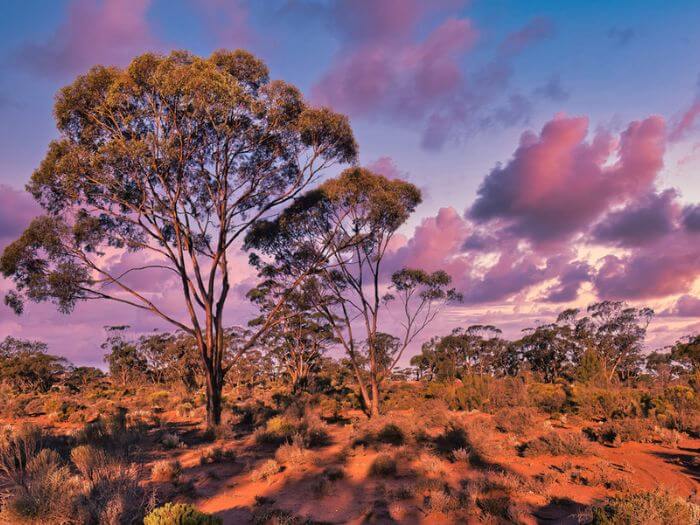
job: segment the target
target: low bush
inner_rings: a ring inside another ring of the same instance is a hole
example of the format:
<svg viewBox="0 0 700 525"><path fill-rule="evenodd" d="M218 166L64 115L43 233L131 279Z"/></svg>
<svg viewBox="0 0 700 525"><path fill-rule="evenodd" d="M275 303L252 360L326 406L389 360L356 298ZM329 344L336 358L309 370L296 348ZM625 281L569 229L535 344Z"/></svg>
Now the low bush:
<svg viewBox="0 0 700 525"><path fill-rule="evenodd" d="M537 420L536 413L531 407L516 407L514 408L503 408L497 412L494 419L497 429L503 432L512 433L520 437L523 437L536 426Z"/></svg>
<svg viewBox="0 0 700 525"><path fill-rule="evenodd" d="M562 411L567 401L567 396L562 385L558 384L537 383L533 383L528 386L528 398L533 406L547 413L554 414Z"/></svg>
<svg viewBox="0 0 700 525"><path fill-rule="evenodd" d="M595 525L615 525L619 524L636 525L663 524L682 524L697 525L700 521L700 506L693 504L664 492L641 492L627 494L617 497L610 498L604 503L590 509L590 524Z"/></svg>
<svg viewBox="0 0 700 525"><path fill-rule="evenodd" d="M310 456L310 451L304 446L303 439L300 435L295 435L291 443L285 443L278 448L275 454L275 458L279 463L292 466L302 465L308 461Z"/></svg>
<svg viewBox="0 0 700 525"><path fill-rule="evenodd" d="M93 483L97 481L107 467L108 468L112 461L105 450L91 445L79 445L71 450L70 455L71 460L79 472L88 482Z"/></svg>
<svg viewBox="0 0 700 525"><path fill-rule="evenodd" d="M448 455L459 449L469 449L469 443L466 430L462 427L451 422L435 440L435 445L438 452L444 455Z"/></svg>
<svg viewBox="0 0 700 525"><path fill-rule="evenodd" d="M71 475L69 469L61 463L59 456L55 451L48 449L43 449L34 456L29 458L23 468L23 474L20 483L12 483L8 490L0 512L0 522L11 524L57 524L68 523L71 518L73 499L80 487Z"/></svg>
<svg viewBox="0 0 700 525"><path fill-rule="evenodd" d="M561 456L565 455L576 456L581 456L590 454L591 450L590 446L586 441L583 435L577 432L566 432L562 433L556 432L549 433L525 444L522 448L522 455L526 457L544 455Z"/></svg>
<svg viewBox="0 0 700 525"><path fill-rule="evenodd" d="M404 444L405 440L405 436L403 431L397 424L389 423L379 429L376 435L376 440L381 443L397 446Z"/></svg>
<svg viewBox="0 0 700 525"><path fill-rule="evenodd" d="M647 419L635 418L627 418L623 419L609 421L595 427L587 427L582 430L591 440L612 446L618 446L623 443L629 442L650 443L661 443L667 445L673 445L677 444L678 436L674 431L658 427L653 421Z"/></svg>
<svg viewBox="0 0 700 525"><path fill-rule="evenodd" d="M166 504L153 510L144 518L143 525L222 525L223 521L219 518L202 512L198 510L192 505L180 503L166 503Z"/></svg>
<svg viewBox="0 0 700 525"><path fill-rule="evenodd" d="M253 481L257 481L266 480L281 471L281 466L277 460L273 459L268 459L257 469L252 472L251 477Z"/></svg>
<svg viewBox="0 0 700 525"><path fill-rule="evenodd" d="M175 459L164 460L154 463L151 470L151 481L164 482L177 483L182 473L182 467L179 461Z"/></svg>
<svg viewBox="0 0 700 525"><path fill-rule="evenodd" d="M396 475L397 471L397 462L394 456L389 454L381 453L375 458L370 467L369 474L378 477L392 477Z"/></svg>
<svg viewBox="0 0 700 525"><path fill-rule="evenodd" d="M220 446L214 445L202 449L199 461L201 465L220 463L226 461L233 461L235 458L235 452L230 449L225 449Z"/></svg>

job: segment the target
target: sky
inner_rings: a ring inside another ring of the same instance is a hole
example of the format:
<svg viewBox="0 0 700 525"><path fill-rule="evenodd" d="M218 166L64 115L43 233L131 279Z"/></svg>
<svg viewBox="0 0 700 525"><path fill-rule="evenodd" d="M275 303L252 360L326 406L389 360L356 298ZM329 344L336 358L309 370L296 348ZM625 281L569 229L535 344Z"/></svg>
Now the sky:
<svg viewBox="0 0 700 525"><path fill-rule="evenodd" d="M141 52L183 49L204 56L219 48L246 48L266 62L272 75L297 85L312 104L329 106L348 115L360 148L360 163L388 176L404 178L422 188L424 201L398 235L387 264L448 270L465 299L462 304L448 308L424 337L477 323L496 324L511 338L526 327L553 319L560 310L610 298L655 308L647 343L650 349L665 346L684 334L700 332L700 65L691 58L700 52L700 5L691 1L646 1L366 0L30 0L4 3L0 27L0 250L15 238L39 210L23 189L56 134L52 113L54 94L94 64L125 65ZM140 332L164 328L158 321L124 307L90 303L65 316L48 304L30 305L21 317L0 308L0 338L6 335L47 341L51 351L80 364L99 364L105 325L128 324ZM229 309L233 325L254 314L242 294L255 278L242 253L233 258L239 290ZM172 282L144 283L150 293L177 309L178 297ZM114 265L127 264L128 258L115 256ZM9 281L0 281L0 292L10 289Z"/></svg>

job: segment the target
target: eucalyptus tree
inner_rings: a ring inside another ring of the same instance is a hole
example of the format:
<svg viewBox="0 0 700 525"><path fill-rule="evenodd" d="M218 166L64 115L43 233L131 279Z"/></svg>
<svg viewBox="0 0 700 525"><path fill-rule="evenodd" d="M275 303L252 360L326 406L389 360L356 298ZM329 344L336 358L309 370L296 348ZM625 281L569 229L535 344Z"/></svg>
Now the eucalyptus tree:
<svg viewBox="0 0 700 525"><path fill-rule="evenodd" d="M248 292L248 296L260 309L262 315L248 323L254 327L263 324L274 314L280 320L260 340L260 346L266 347L285 378L290 382L293 393L298 393L308 388L313 374L318 371L324 353L335 340L332 329L325 317L314 309L305 293L296 289L286 289L284 283L273 279L267 279ZM284 294L288 295L284 305L277 307L279 297Z"/></svg>
<svg viewBox="0 0 700 525"><path fill-rule="evenodd" d="M324 108L307 106L297 88L280 80L270 81L267 66L251 54L241 51L217 51L207 59L178 51L166 56L145 54L135 58L125 69L97 66L58 92L54 110L60 138L52 142L44 159L27 186L46 213L34 220L20 238L6 248L0 262L0 271L15 282L15 290L6 296L6 302L20 313L26 300L54 302L62 312L70 312L79 301L109 300L153 314L195 338L206 377L208 425L219 424L221 411L221 390L227 370L254 344L254 339L270 327L265 323L244 345L234 349L234 358L225 366L225 306L236 275L229 268L229 255L252 224L281 208L333 164L355 162L357 148L347 118ZM132 277L144 270L174 276L182 301L180 308L169 308L133 283ZM119 252L142 252L127 268L113 266L110 262Z"/></svg>
<svg viewBox="0 0 700 525"><path fill-rule="evenodd" d="M458 298L458 293L448 288L451 278L443 271L428 273L421 270L405 269L395 272L389 280L383 265L394 235L421 201L420 191L413 185L401 180L392 180L362 168L349 168L336 178L327 181L314 191L309 192L299 198L274 220L260 222L247 235L246 246L263 254L253 253L252 260L261 267L261 273L277 280L295 280L303 276L302 288L312 305L329 323L338 342L349 358L367 412L371 416L379 415L380 385L398 362L405 350L436 316L443 304ZM393 302L401 304L395 310L400 313L398 341L388 340L380 326L380 314Z"/></svg>

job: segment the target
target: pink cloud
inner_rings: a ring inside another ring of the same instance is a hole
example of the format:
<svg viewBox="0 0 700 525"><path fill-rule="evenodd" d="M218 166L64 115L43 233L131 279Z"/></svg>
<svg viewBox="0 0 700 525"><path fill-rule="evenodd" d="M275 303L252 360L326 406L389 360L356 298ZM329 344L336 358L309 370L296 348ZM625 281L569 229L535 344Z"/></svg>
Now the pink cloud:
<svg viewBox="0 0 700 525"><path fill-rule="evenodd" d="M639 122L632 122L618 139L603 131L599 131L587 142L588 119L584 117L570 117L559 116L545 124L539 135L529 132L523 133L520 143L511 160L506 165L499 165L486 176L478 191L477 198L468 211L468 216L477 223L498 229L503 233L530 240L535 244L544 245L567 240L588 227L610 207L649 190L663 165L665 146L664 120L659 117L652 117Z"/></svg>
<svg viewBox="0 0 700 525"><path fill-rule="evenodd" d="M625 256L609 255L603 259L603 264L594 279L594 283L599 296L606 298L637 299L656 298L688 291L700 273L698 262L700 255L700 238L676 231L650 244L642 247Z"/></svg>
<svg viewBox="0 0 700 525"><path fill-rule="evenodd" d="M343 55L312 89L312 96L317 103L330 105L355 114L364 114L377 109L391 112L395 117L405 112L422 118L436 97L446 96L459 87L463 80L457 59L473 45L477 34L469 21L464 19L448 19L431 33L424 41L417 44L405 42L376 45L372 39L352 52Z"/></svg>
<svg viewBox="0 0 700 525"><path fill-rule="evenodd" d="M531 109L531 102L521 94L504 95L512 72L511 59L530 45L552 34L551 23L544 19L535 19L507 37L497 51L493 60L473 74L466 74L463 62L477 42L478 32L471 21L456 11L462 2L429 2L390 0L341 2L329 11L330 17L341 38L341 44L334 61L312 89L313 100L318 103L330 105L353 115L417 124L422 132L422 146L431 149L440 148L444 143L474 130L495 125L511 125L525 121ZM425 26L433 28L422 39L418 35Z"/></svg>
<svg viewBox="0 0 700 525"><path fill-rule="evenodd" d="M689 232L700 233L700 204L695 204L684 207L682 214L682 222L685 229Z"/></svg>
<svg viewBox="0 0 700 525"><path fill-rule="evenodd" d="M666 312L668 315L682 317L700 317L700 298L687 294L680 297L670 309Z"/></svg>
<svg viewBox="0 0 700 525"><path fill-rule="evenodd" d="M152 0L73 0L68 6L66 18L49 39L41 43L28 43L19 49L17 57L19 63L45 75L59 77L84 71L98 63L110 65L124 65L136 54L157 47L157 43L150 30L147 15Z"/></svg>
<svg viewBox="0 0 700 525"><path fill-rule="evenodd" d="M366 168L372 171L380 174L391 179L402 177L402 173L399 169L394 159L388 156L383 156L366 165Z"/></svg>
<svg viewBox="0 0 700 525"><path fill-rule="evenodd" d="M679 141L686 137L695 127L696 121L700 113L700 100L696 100L680 117L674 124L669 133L669 140L673 142Z"/></svg>
<svg viewBox="0 0 700 525"><path fill-rule="evenodd" d="M678 192L672 188L659 193L652 193L644 195L637 200L628 204L624 208L611 212L599 223L595 226L592 233L595 241L622 246L637 246L647 244L673 231L680 213L680 206L677 200Z"/></svg>

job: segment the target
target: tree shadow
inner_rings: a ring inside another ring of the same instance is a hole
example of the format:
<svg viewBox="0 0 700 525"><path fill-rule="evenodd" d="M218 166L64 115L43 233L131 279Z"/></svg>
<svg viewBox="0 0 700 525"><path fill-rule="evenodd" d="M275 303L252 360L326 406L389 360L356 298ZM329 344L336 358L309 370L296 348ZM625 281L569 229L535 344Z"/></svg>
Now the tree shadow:
<svg viewBox="0 0 700 525"><path fill-rule="evenodd" d="M284 475L273 475L267 484L255 487L255 501L250 504L236 504L231 501L231 506L217 509L215 513L226 524L254 523L266 523L266 517L273 523L310 524L353 522L371 524L422 523L434 512L440 513L423 494L440 486L457 501L461 489L448 479L430 477L411 469L386 478L366 474L363 478L357 480L357 470L354 476L329 481L324 473L328 468L345 464L339 454L331 454L317 460L305 471L291 469ZM517 495L507 490L494 489L477 496L469 504L462 502L464 508L452 509L460 518L453 522L472 523L469 513L478 512L489 514L500 523L512 523L512 515L508 513L514 508L523 509L539 523L578 523L578 516L586 506L572 499L554 499L541 506L516 501ZM496 473L522 476L507 465L490 459L484 455L474 454L470 463L474 473ZM250 455L246 470L255 470L274 455L274 451L250 445L246 450ZM432 489L416 489L403 499L399 494L408 487L426 486L425 480L433 480ZM215 496L225 497L230 488L220 487ZM382 446L378 450L393 451L391 446ZM243 478L240 485L246 485L248 478Z"/></svg>
<svg viewBox="0 0 700 525"><path fill-rule="evenodd" d="M700 449L684 447L678 447L679 452L663 452L657 451L651 452L653 455L662 459L668 463L681 466L683 473L695 481L700 483Z"/></svg>

